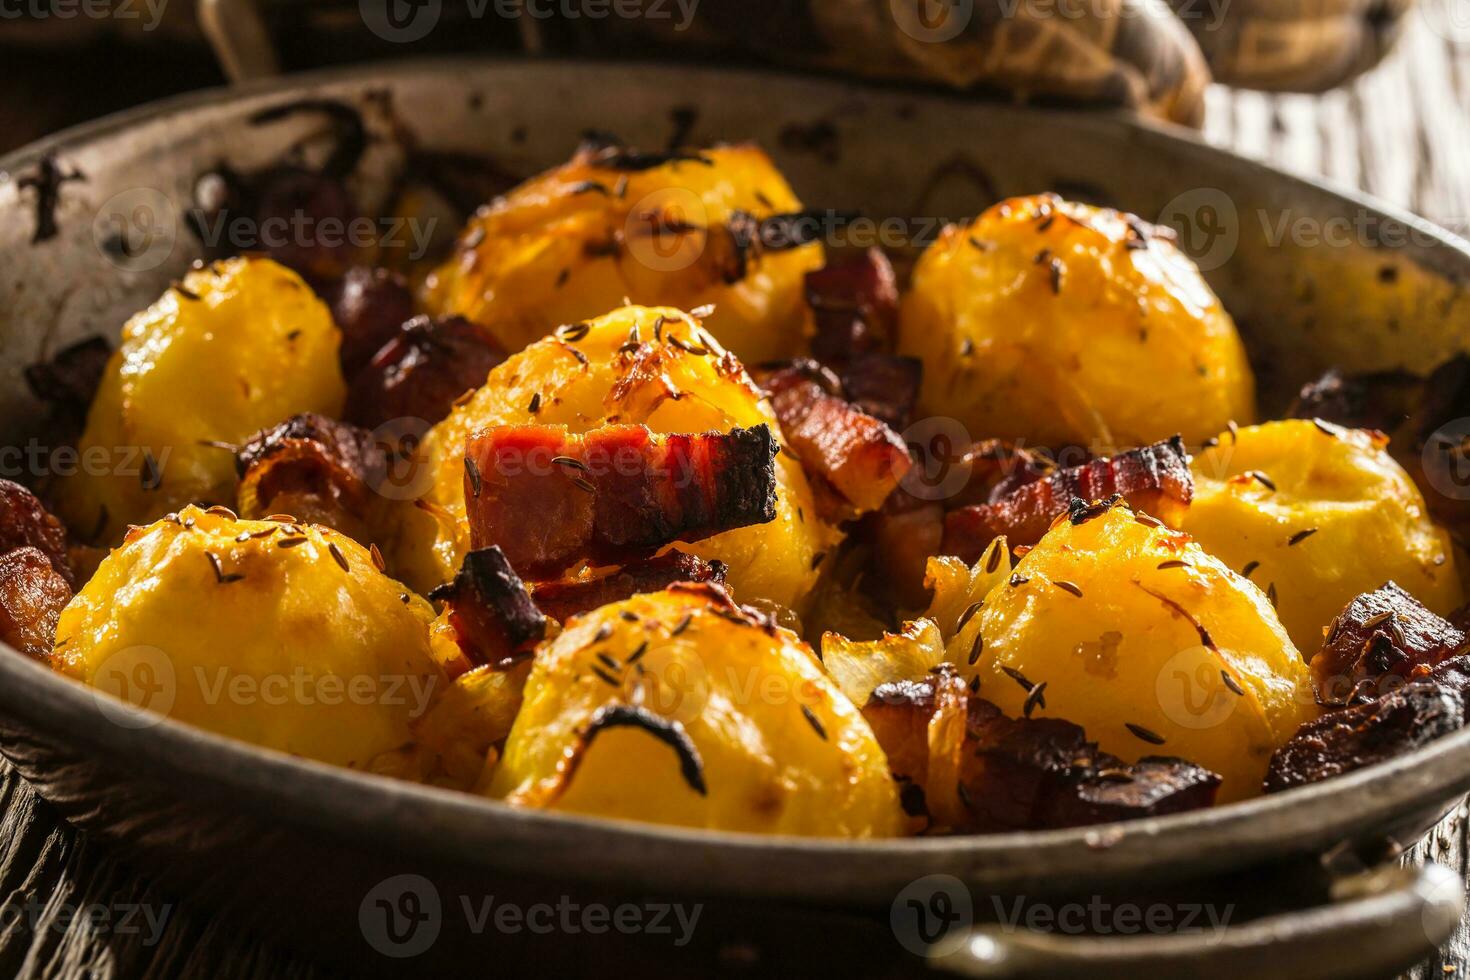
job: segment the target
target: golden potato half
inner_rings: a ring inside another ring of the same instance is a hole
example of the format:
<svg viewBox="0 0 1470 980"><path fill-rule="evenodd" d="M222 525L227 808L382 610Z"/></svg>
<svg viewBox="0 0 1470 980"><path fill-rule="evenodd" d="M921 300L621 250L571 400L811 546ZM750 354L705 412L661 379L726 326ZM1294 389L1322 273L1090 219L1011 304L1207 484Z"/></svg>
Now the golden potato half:
<svg viewBox="0 0 1470 980"><path fill-rule="evenodd" d="M1420 490L1388 452L1382 435L1303 420L1282 420L1219 434L1218 444L1197 456L1192 465L1196 491L1182 526L1205 548L1274 596L1279 616L1295 643L1309 658L1320 648L1326 628L1351 599L1393 580L1440 616L1448 614L1464 600L1449 535L1430 520Z"/></svg>
<svg viewBox="0 0 1470 980"><path fill-rule="evenodd" d="M733 355L724 351L697 319L672 308L625 307L593 320L568 326L495 367L484 386L426 434L420 455L428 485L423 498L429 509L412 514L400 538L398 564L413 585L426 590L453 577L469 545L464 496L464 449L467 437L483 427L535 423L567 426L573 433L583 433L613 422L643 424L657 432L704 432L768 424L779 434L776 420ZM833 543L837 533L818 519L811 489L794 455L786 452L777 457L778 494L776 519L771 523L728 531L681 549L729 564L729 582L742 602L760 598L797 608L815 580L814 558Z"/></svg>
<svg viewBox="0 0 1470 980"><path fill-rule="evenodd" d="M1244 423L1254 419L1254 380L1234 323L1191 262L1163 233L1132 216L1043 195L1002 201L967 226L951 226L919 259L901 309L899 351L922 359L921 413L958 419L975 438L999 437L1052 446L1081 445L1103 451L1146 444L1178 434L1196 444L1234 420Z"/></svg>
<svg viewBox="0 0 1470 980"><path fill-rule="evenodd" d="M519 712L489 794L522 805L709 829L858 838L892 836L900 830L901 814L885 757L862 715L835 686L809 648L788 631L749 620L712 587L678 586L663 592L637 596L573 620L563 634L539 648Z"/></svg>
<svg viewBox="0 0 1470 980"><path fill-rule="evenodd" d="M1131 762L1146 755L1174 755L1209 768L1224 777L1218 798L1225 802L1259 794L1270 755L1317 711L1305 664L1261 592L1180 533L1119 505L1076 525L1064 516L1017 565L1009 579L991 591L977 617L983 641L974 671L982 678L980 692L1009 714L1059 718L1082 726L1103 749Z"/></svg>
<svg viewBox="0 0 1470 980"><path fill-rule="evenodd" d="M800 210L800 202L764 152L752 144L702 150L694 159L676 159L641 170L617 166L607 155L581 151L571 162L533 178L482 209L460 237L456 253L429 277L424 302L435 313L461 315L484 326L509 350L518 351L564 324L596 316L625 302L692 309L708 303L717 304L708 325L749 364L793 355L802 348L808 319L803 290L803 275L824 264L822 245L814 243L786 250L751 250L741 257L728 230L740 211L757 219Z"/></svg>
<svg viewBox="0 0 1470 980"><path fill-rule="evenodd" d="M296 273L268 259L235 258L195 270L124 326L121 344L109 362L78 445L79 467L57 485L56 502L60 516L83 535L97 529L100 540L115 542L129 524L146 524L188 503L234 503L236 467L229 446L298 412L317 412L334 416L341 413L346 390L338 362L340 334L326 307Z"/></svg>
<svg viewBox="0 0 1470 980"><path fill-rule="evenodd" d="M447 682L430 653L429 626L434 614L429 604L377 570L368 551L349 538L323 527L235 519L223 512L188 507L145 528L134 528L62 613L51 661L54 669L133 703L215 732L299 756L359 769L410 740L410 724Z"/></svg>

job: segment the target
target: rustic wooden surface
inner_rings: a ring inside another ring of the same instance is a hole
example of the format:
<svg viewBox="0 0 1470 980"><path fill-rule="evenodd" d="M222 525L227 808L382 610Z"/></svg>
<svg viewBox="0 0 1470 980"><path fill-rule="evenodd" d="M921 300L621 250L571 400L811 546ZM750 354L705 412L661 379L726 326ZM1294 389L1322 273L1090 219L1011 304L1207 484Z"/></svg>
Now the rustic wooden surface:
<svg viewBox="0 0 1470 980"><path fill-rule="evenodd" d="M1211 91L1206 135L1212 142L1290 169L1358 187L1439 222L1464 236L1470 229L1470 0L1429 0L1429 9L1413 18L1398 49L1387 63L1349 88L1323 96L1274 96L1218 90ZM0 947L0 976L32 978L176 977L203 978L309 978L324 972L210 917L209 911L156 893L145 877L121 864L56 817L7 766L0 762ZM1462 806L1407 855L1407 861L1435 861L1470 873L1466 809ZM166 918L160 942L145 944L143 934L99 927L73 914L94 904L117 912L144 903ZM1470 972L1470 926L1464 925L1439 954L1411 972L1417 980Z"/></svg>

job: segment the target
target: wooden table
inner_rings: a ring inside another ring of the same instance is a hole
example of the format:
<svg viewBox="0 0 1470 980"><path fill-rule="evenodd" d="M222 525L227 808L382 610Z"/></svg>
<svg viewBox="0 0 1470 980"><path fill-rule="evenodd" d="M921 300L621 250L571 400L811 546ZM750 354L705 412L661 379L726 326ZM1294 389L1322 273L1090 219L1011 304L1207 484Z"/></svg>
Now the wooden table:
<svg viewBox="0 0 1470 980"><path fill-rule="evenodd" d="M1273 96L1216 89L1210 93L1206 136L1216 143L1289 169L1353 185L1426 216L1463 235L1470 229L1470 10L1470 0L1427 0L1429 8L1413 18L1399 48L1383 66L1351 87L1322 97ZM0 921L0 975L33 978L68 978L158 976L200 978L309 978L326 972L210 916L210 911L158 894L147 880L63 822L0 761L0 894L6 903ZM1460 807L1406 856L1407 861L1435 861L1470 874L1467 809ZM73 915L93 903L114 910L145 903L164 919L160 942L146 943L147 932L120 934ZM1463 925L1446 947L1410 974L1421 980L1470 971L1470 925ZM1446 27L1456 6L1464 22L1457 38Z"/></svg>

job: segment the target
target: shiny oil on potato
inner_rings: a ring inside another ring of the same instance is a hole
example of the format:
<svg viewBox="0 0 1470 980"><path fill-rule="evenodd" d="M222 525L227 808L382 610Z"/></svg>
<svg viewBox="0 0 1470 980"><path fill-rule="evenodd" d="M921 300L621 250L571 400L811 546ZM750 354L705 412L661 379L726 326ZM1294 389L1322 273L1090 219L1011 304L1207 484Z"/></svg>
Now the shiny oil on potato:
<svg viewBox="0 0 1470 980"><path fill-rule="evenodd" d="M580 152L571 162L533 178L482 209L460 237L456 253L428 279L424 302L435 313L461 315L486 327L509 351L518 351L566 323L596 316L625 302L693 308L716 304L708 326L748 364L790 356L802 349L807 320L802 276L823 264L823 247L814 243L786 249L742 248L735 238L750 233L749 221L800 210L800 202L764 152L751 144L716 147L651 165L630 166L617 148Z"/></svg>
<svg viewBox="0 0 1470 980"><path fill-rule="evenodd" d="M212 731L299 756L359 769L411 740L411 724L447 682L430 652L429 626L434 614L429 604L377 570L369 552L349 538L322 527L235 519L223 512L188 507L149 526L133 529L62 613L51 658L54 669L131 702Z"/></svg>
<svg viewBox="0 0 1470 980"><path fill-rule="evenodd" d="M85 534L97 531L99 540L115 541L129 524L146 524L189 503L234 503L236 479L234 457L229 448L258 430L302 411L340 415L346 393L338 362L340 334L325 306L297 274L268 259L236 258L195 270L124 326L121 344L110 360L90 410L77 453L84 462L94 455L103 463L82 465L58 484L54 498L62 518Z"/></svg>
<svg viewBox="0 0 1470 980"><path fill-rule="evenodd" d="M1207 550L1247 576L1274 599L1281 620L1297 646L1309 657L1320 648L1326 628L1351 599L1393 580L1437 614L1449 615L1464 599L1449 535L1430 520L1419 488L1390 455L1382 435L1304 420L1282 420L1220 433L1217 445L1199 454L1191 464L1196 489L1183 526Z"/></svg>
<svg viewBox="0 0 1470 980"><path fill-rule="evenodd" d="M708 829L859 838L892 836L900 830L901 815L886 760L861 714L826 675L812 651L789 631L748 619L713 587L678 586L663 592L637 596L572 620L565 632L539 649L525 689L525 698L489 793L513 804Z"/></svg>
<svg viewBox="0 0 1470 980"><path fill-rule="evenodd" d="M1176 755L1221 774L1220 801L1232 801L1259 794L1270 755L1317 712L1305 665L1263 594L1184 535L1119 504L1077 525L1064 516L1016 566L1008 580L991 591L977 616L982 641L974 668L982 679L980 693L1011 715L1058 718L1080 725L1103 749L1129 761L1150 755Z"/></svg>
<svg viewBox="0 0 1470 980"><path fill-rule="evenodd" d="M951 226L919 260L901 307L900 352L923 360L920 413L957 419L977 438L1000 437L1055 447L1077 445L1103 450L1148 444L1178 434L1196 444L1234 420L1244 423L1254 419L1254 380L1234 323L1193 265L1162 232L1133 217L1043 195L1002 201L967 226Z"/></svg>
<svg viewBox="0 0 1470 980"><path fill-rule="evenodd" d="M415 586L426 590L453 577L469 547L463 484L465 441L475 430L491 426L535 423L564 426L579 434L613 422L643 424L656 432L705 432L766 424L779 433L775 419L733 355L724 351L695 318L672 308L629 307L562 329L494 368L484 386L426 434L419 457L426 469L425 508L412 515L400 537L397 565ZM728 563L730 584L741 601L764 599L798 609L815 579L814 558L833 543L837 533L819 520L809 484L796 458L784 452L777 457L777 512L774 522L728 531L680 549Z"/></svg>

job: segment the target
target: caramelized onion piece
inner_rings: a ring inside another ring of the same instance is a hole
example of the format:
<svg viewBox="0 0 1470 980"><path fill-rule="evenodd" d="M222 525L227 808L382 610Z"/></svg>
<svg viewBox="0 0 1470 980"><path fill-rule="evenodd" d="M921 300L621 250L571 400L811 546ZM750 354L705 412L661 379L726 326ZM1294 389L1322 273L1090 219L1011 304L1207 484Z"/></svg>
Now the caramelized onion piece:
<svg viewBox="0 0 1470 980"><path fill-rule="evenodd" d="M594 579L579 581L557 581L532 584L535 604L549 616L563 622L575 615L626 599L636 594L658 592L677 582L724 584L726 568L723 562L705 560L693 555L675 550L656 557L628 564L610 574Z"/></svg>
<svg viewBox="0 0 1470 980"><path fill-rule="evenodd" d="M991 540L1004 534L1012 546L1037 544L1056 518L1066 513L1072 500L1094 501L1120 494L1131 507L1175 525L1194 494L1189 459L1181 438L1176 438L1053 472L987 503L960 507L946 515L942 553L956 555L968 562L977 560Z"/></svg>
<svg viewBox="0 0 1470 980"><path fill-rule="evenodd" d="M305 522L329 526L365 544L387 539L390 501L374 490L387 470L386 449L368 431L316 414L302 414L254 435L236 451L236 469L241 478L237 503L242 517L260 519L273 514L290 514Z"/></svg>
<svg viewBox="0 0 1470 980"><path fill-rule="evenodd" d="M324 297L342 334L342 341L339 355L344 375L350 379L367 366L378 350L395 338L405 323L413 317L413 296L404 277L387 269L355 266L327 289Z"/></svg>
<svg viewBox="0 0 1470 980"><path fill-rule="evenodd" d="M47 558L55 572L70 585L75 585L74 575L67 558L67 535L64 525L46 509L39 499L25 487L8 480L0 480L0 555L22 548L35 548Z"/></svg>
<svg viewBox="0 0 1470 980"><path fill-rule="evenodd" d="M33 658L46 659L51 651L60 614L72 597L72 589L67 580L58 572L49 556L37 548L27 546L14 549L0 556L0 640Z"/></svg>
<svg viewBox="0 0 1470 980"><path fill-rule="evenodd" d="M429 594L430 599L446 603L459 646L471 664L476 667L488 665L495 669L505 669L530 656L535 644L545 637L547 621L501 550L494 546L468 552L454 580L438 587Z"/></svg>
<svg viewBox="0 0 1470 980"><path fill-rule="evenodd" d="M905 444L883 421L865 413L842 397L840 382L813 360L795 361L764 373L757 379L768 394L784 435L810 477L817 477L833 489L847 505L840 513L823 513L828 520L847 518L879 508L913 465Z"/></svg>
<svg viewBox="0 0 1470 980"><path fill-rule="evenodd" d="M350 380L346 411L347 419L370 429L397 419L419 419L431 424L446 418L458 397L483 385L491 369L506 359L506 352L479 327L460 317L432 318L420 315L404 323L398 333L377 351L369 363Z"/></svg>
<svg viewBox="0 0 1470 980"><path fill-rule="evenodd" d="M1098 749L1079 726L1055 718L1006 718L995 705L973 694L942 666L923 679L886 684L878 688L862 711L889 759L895 778L921 788L931 813L947 830L993 832L1088 825L1185 811L1212 805L1221 777L1183 759L1149 756L1132 765ZM966 700L963 741L956 752L933 732L943 700L953 700L958 690ZM958 760L958 778L953 787L949 785L951 755ZM959 806L938 802L953 799Z"/></svg>
<svg viewBox="0 0 1470 980"><path fill-rule="evenodd" d="M578 563L619 564L650 556L675 541L693 542L727 530L773 521L776 507L775 440L768 426L700 434L655 434L643 426L608 426L579 437L553 426L498 426L471 435L466 448L465 492L472 547L499 545L516 568L533 578L552 578Z"/></svg>

